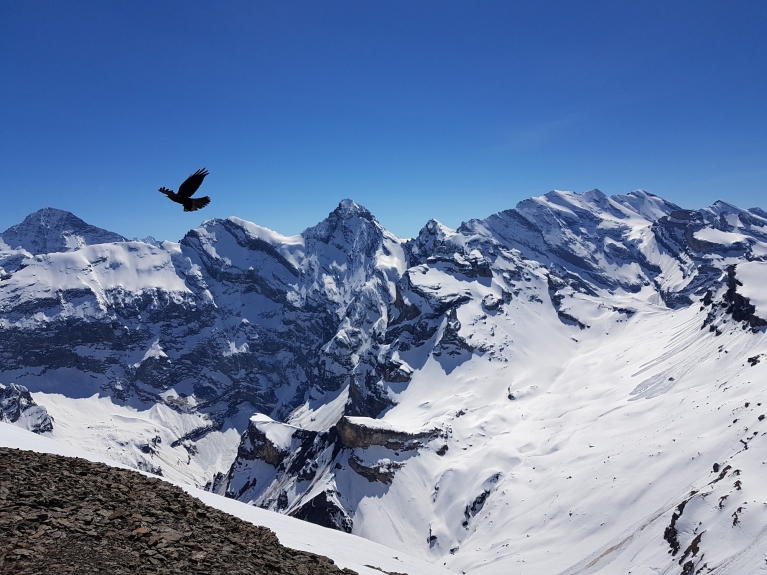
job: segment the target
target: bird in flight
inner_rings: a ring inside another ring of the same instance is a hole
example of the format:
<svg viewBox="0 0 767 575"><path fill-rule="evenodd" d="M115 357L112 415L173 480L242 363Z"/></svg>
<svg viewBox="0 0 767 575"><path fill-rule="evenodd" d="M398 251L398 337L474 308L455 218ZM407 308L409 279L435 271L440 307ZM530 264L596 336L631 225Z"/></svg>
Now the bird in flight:
<svg viewBox="0 0 767 575"><path fill-rule="evenodd" d="M164 193L170 200L184 205L184 211L196 211L206 206L210 203L210 199L207 195L196 199L191 197L199 188L208 172L205 168L198 170L186 179L181 185L177 193L164 187L159 188L159 192Z"/></svg>

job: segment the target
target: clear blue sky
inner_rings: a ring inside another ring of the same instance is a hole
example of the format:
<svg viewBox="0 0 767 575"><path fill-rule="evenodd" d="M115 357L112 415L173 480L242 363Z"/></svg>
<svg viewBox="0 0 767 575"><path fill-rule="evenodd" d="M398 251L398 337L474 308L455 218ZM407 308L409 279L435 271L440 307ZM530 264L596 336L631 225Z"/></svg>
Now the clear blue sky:
<svg viewBox="0 0 767 575"><path fill-rule="evenodd" d="M491 1L473 0L151 1L141 2L2 0L0 14L0 232L45 205L69 210L91 223L130 236L177 240L204 219L234 215L291 235L323 219L344 198L349 197L371 210L386 228L403 237L414 235L432 216L453 228L471 217L484 217L552 189L583 191L597 187L609 195L643 188L691 209L722 199L743 207L767 207L767 11L766 1ZM200 191L212 197L210 207L187 214L156 191L159 186L174 188L200 166L211 171Z"/></svg>

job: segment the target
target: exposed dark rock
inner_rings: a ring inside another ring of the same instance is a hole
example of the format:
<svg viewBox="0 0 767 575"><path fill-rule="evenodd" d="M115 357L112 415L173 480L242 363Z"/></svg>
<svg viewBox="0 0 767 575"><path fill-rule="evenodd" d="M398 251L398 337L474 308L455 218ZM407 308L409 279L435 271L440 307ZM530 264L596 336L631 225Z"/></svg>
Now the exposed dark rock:
<svg viewBox="0 0 767 575"><path fill-rule="evenodd" d="M304 504L296 510L290 513L291 516L308 521L315 524L349 533L352 531L353 523L351 518L348 513L343 507L338 500L338 494L334 491L327 490L322 492Z"/></svg>
<svg viewBox="0 0 767 575"><path fill-rule="evenodd" d="M682 565L685 560L688 556L695 557L699 553L700 549L700 542L703 535L706 531L702 531L695 536L688 547L684 551L682 556L679 560L679 564ZM689 560L684 566L685 570L687 565L691 563ZM683 570L683 574L686 572ZM735 526L735 523L732 525Z"/></svg>
<svg viewBox="0 0 767 575"><path fill-rule="evenodd" d="M421 311L418 306L405 302L402 296L402 291L398 285L397 287L395 299L393 303L393 307L398 313L394 314L388 326L393 326L400 323L414 319L420 315Z"/></svg>
<svg viewBox="0 0 767 575"><path fill-rule="evenodd" d="M0 384L0 421L20 424L31 432L42 433L53 431L53 419L44 407L36 404L26 387L12 383L8 385Z"/></svg>
<svg viewBox="0 0 767 575"><path fill-rule="evenodd" d="M408 383L412 378L413 370L407 364L389 359L389 361L379 364L377 370L383 380L392 383Z"/></svg>
<svg viewBox="0 0 767 575"><path fill-rule="evenodd" d="M430 439L439 435L439 430L434 430L417 433L411 433L386 429L381 427L369 427L351 421L343 416L336 425L343 446L349 448L359 448L366 449L374 445L386 447L392 450L405 451L419 448L423 444L421 440Z"/></svg>
<svg viewBox="0 0 767 575"><path fill-rule="evenodd" d="M676 523L682 515L685 506L688 500L686 500L679 504L673 514L669 525L664 529L664 538L671 548L669 552L673 557L679 552L680 544L678 537L678 532L676 528Z"/></svg>
<svg viewBox="0 0 767 575"><path fill-rule="evenodd" d="M210 220L188 233L164 263L184 288L174 291L153 287L138 290L47 287L32 298L9 282L21 266L44 266L55 259L50 252L81 242L61 226L31 228L24 233L55 235L60 245L40 244L37 256L7 249L0 258L0 360L0 371L35 390L54 386L56 370L66 370L91 386L86 392L112 396L113 401L163 403L178 411L202 413L211 423L167 442L184 460L195 455L194 441L257 410L283 422L297 409L349 391L342 415L376 418L394 403L419 368L419 358L435 357L447 374L462 362L480 356L505 361L515 342L499 342L472 328L481 322L494 335L492 324L513 312L512 295L520 306L547 299L540 282L548 280L548 296L561 321L586 330L577 307L566 307L571 296L578 294L629 318L634 310L610 305L609 292L653 290L672 308L702 302L711 331L720 336L731 318L755 329L767 325L747 299L738 293L734 267L722 278L722 261L759 260L751 251L751 239L767 240L764 214L757 210L738 213L749 241L723 245L701 239L700 230L734 231L721 208L689 211L642 191L610 198L595 189L582 197L555 192L480 221L465 222L457 232L431 220L414 240L400 241L387 233L367 210L346 199L322 222L302 233L300 249L239 219ZM382 482L389 472L348 456L352 449L378 445L394 450L415 450L439 433L410 434L343 419L328 431L295 430L289 447L275 445L253 425L245 429L237 460L228 473L210 481L210 489L272 509L296 513L319 523L343 527L352 510L343 496L330 491L307 502L303 498L323 490L312 482L339 479L349 470ZM642 251L655 244L675 273L667 274ZM641 241L628 232L637 222L623 208L646 220L647 232ZM150 456L158 446L142 437L138 448ZM155 461L139 464L156 474L164 472ZM432 446L442 456L448 447L441 441ZM140 248L133 243L119 248L129 253ZM152 240L158 253L171 253ZM42 311L46 321L34 321Z"/></svg>
<svg viewBox="0 0 767 575"><path fill-rule="evenodd" d="M375 371L367 371L356 376L350 376L349 397L345 411L346 415L355 416L370 417L375 418L383 411L394 404L392 400L387 396L386 391L380 383L380 378L377 376Z"/></svg>
<svg viewBox="0 0 767 575"><path fill-rule="evenodd" d="M275 467L279 466L287 456L288 454L273 443L261 429L252 421L243 435L238 451L238 458L249 460L260 459Z"/></svg>
<svg viewBox="0 0 767 575"><path fill-rule="evenodd" d="M192 430L171 443L171 447L175 447L184 443L198 441L213 431L219 430L221 427L221 423L215 422L211 425L205 426Z"/></svg>
<svg viewBox="0 0 767 575"><path fill-rule="evenodd" d="M484 506L487 499L490 494L490 490L484 490L481 494L476 497L470 505L466 505L464 512L464 520L462 523L463 528L468 528L469 522L472 518L478 514Z"/></svg>
<svg viewBox="0 0 767 575"><path fill-rule="evenodd" d="M740 322L744 330L749 327L754 331L763 330L767 325L767 320L756 315L756 309L749 299L738 292L738 287L743 284L737 279L737 267L734 263L727 267L726 284L727 288L721 299L713 302L713 296L709 296L710 291L705 294L704 302L710 301L710 308L702 327L708 326L710 331L715 332L718 336L722 332L721 327L715 324L726 322L728 314L736 322ZM759 355L747 359L753 367L759 360Z"/></svg>
<svg viewBox="0 0 767 575"><path fill-rule="evenodd" d="M482 300L482 305L485 310L490 311L498 311L504 303L503 300L498 298L491 294L485 295Z"/></svg>
<svg viewBox="0 0 767 575"><path fill-rule="evenodd" d="M461 324L457 317L456 309L452 307L446 316L447 321L442 335L433 350L433 355L439 357L444 353L449 356L454 356L461 355L466 353L470 354L474 352L475 348L466 341L460 334Z"/></svg>
<svg viewBox="0 0 767 575"><path fill-rule="evenodd" d="M586 329L590 327L579 320L570 314L566 312L559 310L557 314L560 320L564 323L570 325L576 325L582 330Z"/></svg>
<svg viewBox="0 0 767 575"><path fill-rule="evenodd" d="M396 471L402 467L402 463L387 461L389 462L379 462L372 466L367 466L363 465L361 460L353 454L349 457L349 466L354 471L371 482L379 482L387 485L391 484L395 475Z"/></svg>
<svg viewBox="0 0 767 575"><path fill-rule="evenodd" d="M751 304L749 299L743 296L737 292L737 287L743 284L736 278L736 265L733 264L727 267L727 291L724 296L728 306L726 311L731 314L734 320L740 322L747 322L750 327L760 327L767 326L767 320L755 315L756 307Z"/></svg>
<svg viewBox="0 0 767 575"><path fill-rule="evenodd" d="M0 573L54 573L62 575L99 572L116 575L190 573L241 575L289 573L297 575L354 574L350 569L341 570L328 558L283 547L270 529L256 526L205 505L176 486L132 472L73 458L0 448Z"/></svg>

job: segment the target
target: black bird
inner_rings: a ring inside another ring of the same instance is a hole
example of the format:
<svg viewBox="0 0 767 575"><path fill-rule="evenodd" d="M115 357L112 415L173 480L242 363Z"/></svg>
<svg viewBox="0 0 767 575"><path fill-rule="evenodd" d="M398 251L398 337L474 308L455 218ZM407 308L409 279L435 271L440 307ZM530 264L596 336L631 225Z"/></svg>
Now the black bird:
<svg viewBox="0 0 767 575"><path fill-rule="evenodd" d="M184 205L184 211L195 211L207 206L210 202L210 198L206 196L198 198L190 198L200 186L208 172L205 168L198 170L186 179L181 185L177 194L164 187L159 188L159 192L164 193L170 200Z"/></svg>

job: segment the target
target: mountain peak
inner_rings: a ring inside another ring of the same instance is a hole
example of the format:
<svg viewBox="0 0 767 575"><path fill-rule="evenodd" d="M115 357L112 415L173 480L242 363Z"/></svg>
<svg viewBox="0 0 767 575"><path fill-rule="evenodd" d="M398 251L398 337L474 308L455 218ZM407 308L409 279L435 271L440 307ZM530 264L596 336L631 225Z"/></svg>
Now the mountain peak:
<svg viewBox="0 0 767 575"><path fill-rule="evenodd" d="M50 207L45 207L29 215L20 223L10 227L0 235L8 246L12 248L22 248L34 254L70 251L88 245L93 244L126 241L123 236L89 224L68 211Z"/></svg>
<svg viewBox="0 0 767 575"><path fill-rule="evenodd" d="M450 245L451 239L457 237L456 231L446 226L435 219L430 219L416 237L408 241L409 250L413 259L412 261L413 265L429 255L442 251L448 251L455 250L455 246Z"/></svg>
<svg viewBox="0 0 767 575"><path fill-rule="evenodd" d="M645 190L638 189L624 195L614 195L610 197L613 201L651 221L657 220L673 212L681 209L679 206Z"/></svg>
<svg viewBox="0 0 767 575"><path fill-rule="evenodd" d="M418 236L431 235L443 238L456 232L452 229L435 219L430 219L420 231Z"/></svg>
<svg viewBox="0 0 767 575"><path fill-rule="evenodd" d="M721 200L717 200L709 207L704 209L718 215L721 214L738 214L744 211L730 203Z"/></svg>
<svg viewBox="0 0 767 575"><path fill-rule="evenodd" d="M3 236L10 231L21 226L37 225L41 228L50 229L60 228L67 225L84 226L88 225L82 220L68 211L50 207L45 207L30 214L20 223L3 232Z"/></svg>
<svg viewBox="0 0 767 575"><path fill-rule="evenodd" d="M371 213L364 207L350 199L343 199L332 213L344 219L355 217L361 217L369 220L374 219Z"/></svg>
<svg viewBox="0 0 767 575"><path fill-rule="evenodd" d="M336 209L331 212L326 219L316 225L305 230L302 235L306 238L314 238L327 243L333 235L340 231L345 236L357 233L352 231L365 229L372 225L377 230L376 235L383 234L383 229L373 215L364 207L349 199L344 199L339 204Z"/></svg>

